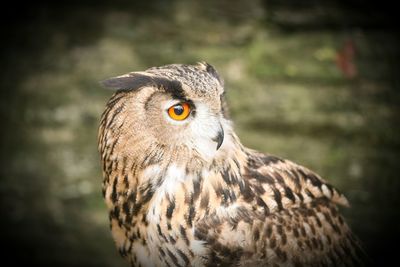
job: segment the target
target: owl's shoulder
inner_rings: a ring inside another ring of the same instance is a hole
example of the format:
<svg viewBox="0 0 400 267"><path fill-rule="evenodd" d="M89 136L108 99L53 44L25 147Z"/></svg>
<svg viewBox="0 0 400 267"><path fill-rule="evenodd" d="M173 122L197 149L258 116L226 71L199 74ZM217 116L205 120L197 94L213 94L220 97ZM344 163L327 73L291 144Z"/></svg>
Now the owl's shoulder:
<svg viewBox="0 0 400 267"><path fill-rule="evenodd" d="M231 203L227 201L213 212L197 221L194 235L196 239L205 241L208 248L212 251L208 262L216 265L263 266L267 264L279 266L285 266L289 262L294 265L333 266L347 266L352 262L358 262L358 254L362 254L360 247L340 213L337 205L348 205L346 198L336 189L312 171L291 161L280 158L272 155L264 154L251 150L246 150L246 156L236 164L242 166L241 179L235 179L234 166L230 167L226 174L221 174L228 183L237 200ZM224 190L222 196L228 195Z"/></svg>
<svg viewBox="0 0 400 267"><path fill-rule="evenodd" d="M344 206L349 206L347 199L341 192L314 172L305 167L288 160L269 154L265 154L252 150L246 150L247 160L247 164L244 173L243 178L259 193L259 197L268 202L279 210L312 202L320 199L324 199L330 202Z"/></svg>

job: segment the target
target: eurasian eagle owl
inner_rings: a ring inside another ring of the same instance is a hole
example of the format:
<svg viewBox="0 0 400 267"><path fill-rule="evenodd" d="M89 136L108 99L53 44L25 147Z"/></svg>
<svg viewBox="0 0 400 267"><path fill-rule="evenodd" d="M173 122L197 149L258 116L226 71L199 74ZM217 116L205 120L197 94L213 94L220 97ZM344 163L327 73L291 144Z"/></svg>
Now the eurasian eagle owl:
<svg viewBox="0 0 400 267"><path fill-rule="evenodd" d="M108 207L112 235L121 254L128 259L131 266L359 266L360 245L338 211L337 205L348 205L345 197L315 173L290 161L271 155L260 153L242 146L227 115L223 81L213 67L205 62L196 65L184 65L176 64L151 68L142 72L133 72L103 81L104 86L118 91L110 99L102 116L98 138L104 176L103 193Z"/></svg>

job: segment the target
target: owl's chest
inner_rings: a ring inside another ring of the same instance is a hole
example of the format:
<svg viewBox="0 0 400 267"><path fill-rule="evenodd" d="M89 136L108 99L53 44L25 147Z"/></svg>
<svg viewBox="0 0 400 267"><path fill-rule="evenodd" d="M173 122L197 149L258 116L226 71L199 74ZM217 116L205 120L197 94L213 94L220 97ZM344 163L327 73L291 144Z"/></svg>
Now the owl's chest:
<svg viewBox="0 0 400 267"><path fill-rule="evenodd" d="M122 210L126 207L131 207L126 215L122 224L114 223L112 229L114 238L122 251L126 254L135 255L131 258L135 260L142 266L166 266L166 262L172 266L185 266L190 262L194 262L206 253L204 242L195 239L194 234L196 221L202 213L200 210L200 191L201 183L185 175L184 170L172 166L167 172L161 184L156 188L148 187L138 187L135 191L144 193L133 199L127 195L119 201ZM146 196L151 193L151 198ZM150 193L144 190L151 190ZM146 198L150 199L145 203Z"/></svg>

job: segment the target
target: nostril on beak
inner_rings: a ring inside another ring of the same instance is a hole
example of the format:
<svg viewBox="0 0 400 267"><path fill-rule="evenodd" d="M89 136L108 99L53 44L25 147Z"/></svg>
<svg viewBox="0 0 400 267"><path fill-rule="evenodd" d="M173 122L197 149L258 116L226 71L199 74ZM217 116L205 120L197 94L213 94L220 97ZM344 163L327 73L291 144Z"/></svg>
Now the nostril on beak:
<svg viewBox="0 0 400 267"><path fill-rule="evenodd" d="M220 128L220 129L216 137L212 139L213 141L217 143L217 147L216 150L218 150L221 146L223 142L224 138L224 131L221 125Z"/></svg>

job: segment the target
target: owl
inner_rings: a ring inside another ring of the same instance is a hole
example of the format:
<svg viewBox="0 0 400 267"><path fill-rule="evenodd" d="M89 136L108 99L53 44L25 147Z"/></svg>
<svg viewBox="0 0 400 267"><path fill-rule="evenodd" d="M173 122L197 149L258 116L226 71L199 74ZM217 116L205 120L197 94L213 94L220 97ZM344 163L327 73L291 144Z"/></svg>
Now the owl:
<svg viewBox="0 0 400 267"><path fill-rule="evenodd" d="M103 86L116 91L107 104L100 123L98 140L103 172L103 195L109 211L110 226L113 238L121 255L129 261L131 266L144 267L183 266L361 266L363 250L338 210L338 206L349 206L346 198L335 188L309 169L273 155L261 153L243 146L235 133L227 111L227 105L224 95L224 82L212 65L202 62L195 65L173 64L130 73L102 81Z"/></svg>

